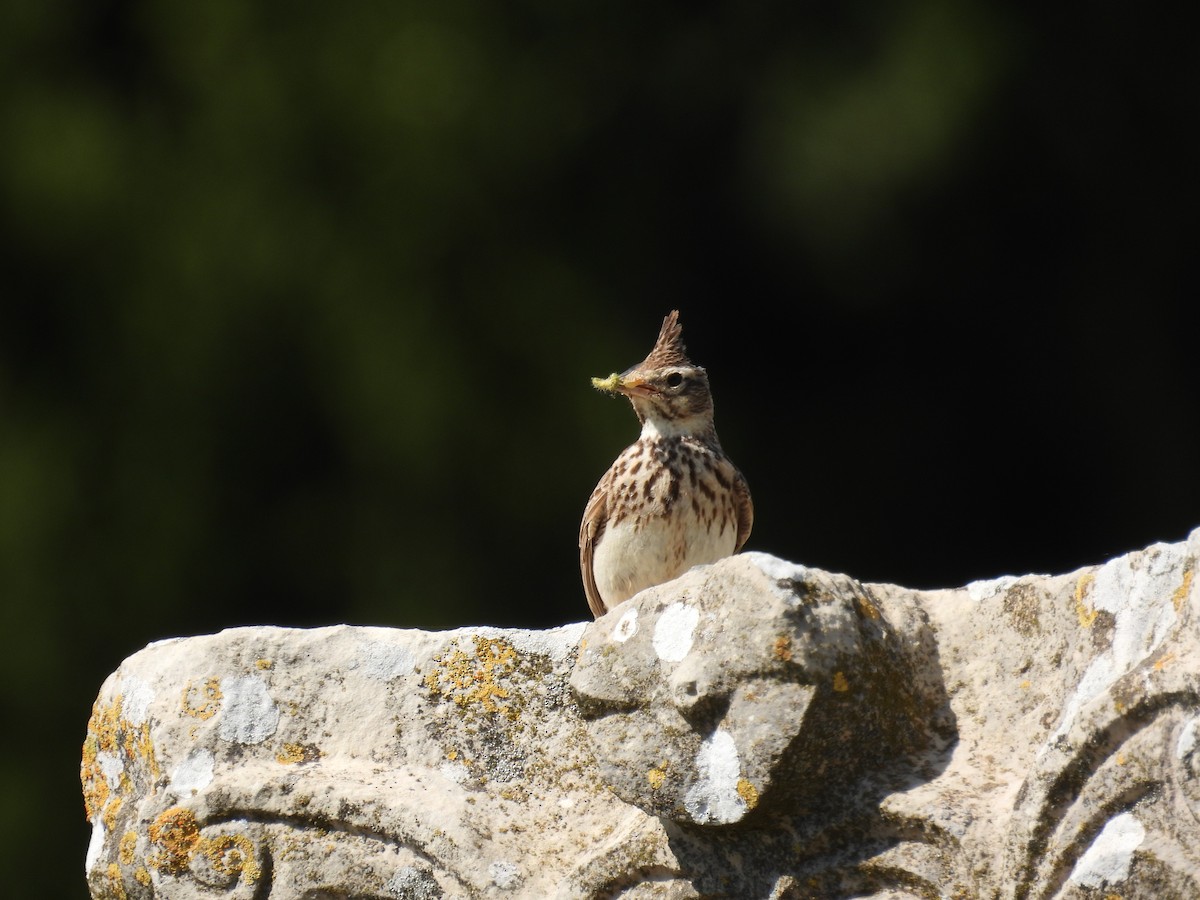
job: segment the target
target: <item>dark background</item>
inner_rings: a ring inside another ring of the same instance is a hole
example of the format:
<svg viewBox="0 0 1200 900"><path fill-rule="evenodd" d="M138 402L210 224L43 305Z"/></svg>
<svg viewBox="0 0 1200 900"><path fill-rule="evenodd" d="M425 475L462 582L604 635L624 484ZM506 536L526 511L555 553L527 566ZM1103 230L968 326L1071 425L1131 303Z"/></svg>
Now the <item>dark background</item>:
<svg viewBox="0 0 1200 900"><path fill-rule="evenodd" d="M1067 571L1158 540L1178 540L1200 522L1195 351L1198 65L1193 32L1153 11L1107 2L1079 10L959 0L719 4L572 3L184 4L8 2L0 13L0 583L4 739L0 744L0 848L5 896L81 897L87 835L76 771L90 705L104 677L148 641L249 623L557 626L588 614L577 573L577 522L592 485L637 430L631 410L590 390L588 380L641 360L668 309L680 307L691 356L711 372L722 441L751 483L758 515L749 547L871 580L934 588L1007 573Z"/></svg>

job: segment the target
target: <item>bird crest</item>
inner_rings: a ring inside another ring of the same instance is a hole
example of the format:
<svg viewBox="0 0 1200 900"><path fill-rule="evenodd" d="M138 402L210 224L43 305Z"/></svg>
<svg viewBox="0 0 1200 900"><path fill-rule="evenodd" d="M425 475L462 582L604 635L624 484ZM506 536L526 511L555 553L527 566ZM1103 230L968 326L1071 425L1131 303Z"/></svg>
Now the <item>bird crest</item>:
<svg viewBox="0 0 1200 900"><path fill-rule="evenodd" d="M682 327L680 323L678 310L672 310L664 319L656 342L646 359L636 368L645 369L658 369L672 367L692 367L693 363L688 359L682 337Z"/></svg>

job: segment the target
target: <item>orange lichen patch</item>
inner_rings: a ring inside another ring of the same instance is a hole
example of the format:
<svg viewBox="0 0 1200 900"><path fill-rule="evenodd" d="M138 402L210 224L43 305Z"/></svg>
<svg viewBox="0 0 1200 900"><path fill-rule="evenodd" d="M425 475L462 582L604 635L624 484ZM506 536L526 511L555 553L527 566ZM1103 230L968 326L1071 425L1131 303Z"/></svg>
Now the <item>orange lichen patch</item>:
<svg viewBox="0 0 1200 900"><path fill-rule="evenodd" d="M834 674L832 685L834 691L839 692L845 692L849 690L850 686L846 676L841 672L839 671Z"/></svg>
<svg viewBox="0 0 1200 900"><path fill-rule="evenodd" d="M757 790L751 782L744 778L739 778L736 789L738 794L745 803L748 809L754 809L757 805L759 798L759 794Z"/></svg>
<svg viewBox="0 0 1200 900"><path fill-rule="evenodd" d="M1182 582L1172 596L1172 603L1177 613L1181 612L1184 604L1191 591L1194 578L1194 570L1190 566L1185 569Z"/></svg>
<svg viewBox="0 0 1200 900"><path fill-rule="evenodd" d="M425 676L424 685L431 693L445 697L464 709L477 708L489 714L500 713L514 719L519 715L512 704L499 702L510 699L510 692L498 681L508 676L515 670L518 660L515 649L505 640L474 636L475 654L468 654L457 648L435 659L436 667Z"/></svg>
<svg viewBox="0 0 1200 900"><path fill-rule="evenodd" d="M1092 573L1087 573L1079 578L1075 587L1074 598L1075 611L1080 625L1085 628L1090 628L1099 613L1086 601L1096 576Z"/></svg>
<svg viewBox="0 0 1200 900"><path fill-rule="evenodd" d="M256 668L260 670L269 670L273 667L273 663L270 659L261 658L256 660Z"/></svg>
<svg viewBox="0 0 1200 900"><path fill-rule="evenodd" d="M253 842L244 835L222 835L209 839L201 839L197 850L207 858L215 871L221 874L231 876L240 876L249 884L255 883L261 875L261 870L255 857L255 848Z"/></svg>
<svg viewBox="0 0 1200 900"><path fill-rule="evenodd" d="M1123 766L1127 763L1127 758L1124 752L1118 751L1115 756L1115 761L1118 766Z"/></svg>
<svg viewBox="0 0 1200 900"><path fill-rule="evenodd" d="M1028 690L1031 688L1032 684L1030 680L1024 680L1019 685L1022 690Z"/></svg>
<svg viewBox="0 0 1200 900"><path fill-rule="evenodd" d="M200 841L199 828L193 811L180 807L172 807L157 816L149 827L150 841L161 849L147 860L151 866L164 873L178 875L186 872L191 857Z"/></svg>
<svg viewBox="0 0 1200 900"><path fill-rule="evenodd" d="M134 872L134 879L140 884L144 886L150 886L151 882L151 877L148 870L143 866L139 866Z"/></svg>
<svg viewBox="0 0 1200 900"><path fill-rule="evenodd" d="M778 660L785 662L791 662L793 658L792 643L791 637L787 635L782 635L776 638L773 648L773 656Z"/></svg>
<svg viewBox="0 0 1200 900"><path fill-rule="evenodd" d="M220 708L220 703L223 698L219 680L215 678L210 678L204 684L202 688L197 688L190 679L183 690L181 700L183 713L189 716L205 720L212 718ZM194 693L200 702L193 703L192 698Z"/></svg>
<svg viewBox="0 0 1200 900"><path fill-rule="evenodd" d="M313 762L319 759L323 755L317 746L311 744L285 743L282 748L276 755L276 761L285 765Z"/></svg>
<svg viewBox="0 0 1200 900"><path fill-rule="evenodd" d="M136 831L130 830L123 835L118 846L118 858L121 864L128 866L133 864L136 849L137 835Z"/></svg>
<svg viewBox="0 0 1200 900"><path fill-rule="evenodd" d="M1169 651L1153 663L1153 669L1156 671L1161 671L1177 657L1174 651Z"/></svg>
<svg viewBox="0 0 1200 900"><path fill-rule="evenodd" d="M199 854L206 858L214 871L223 875L240 876L248 883L255 883L261 875L253 842L244 835L221 835L211 838L202 837L194 812L182 807L172 807L156 817L149 827L150 842L159 849L148 860L148 864L164 874L181 875L188 870L192 860Z"/></svg>

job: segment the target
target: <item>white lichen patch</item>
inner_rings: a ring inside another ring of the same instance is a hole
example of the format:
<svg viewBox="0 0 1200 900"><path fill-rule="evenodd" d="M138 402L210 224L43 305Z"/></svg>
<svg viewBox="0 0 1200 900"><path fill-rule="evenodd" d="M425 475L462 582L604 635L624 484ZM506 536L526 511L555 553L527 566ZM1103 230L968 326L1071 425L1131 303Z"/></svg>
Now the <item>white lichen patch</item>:
<svg viewBox="0 0 1200 900"><path fill-rule="evenodd" d="M636 607L630 607L620 618L612 630L612 636L613 640L619 643L623 643L628 640L636 634L638 630L638 611Z"/></svg>
<svg viewBox="0 0 1200 900"><path fill-rule="evenodd" d="M1092 661L1067 704L1061 722L1051 738L1051 744L1070 730L1081 708L1155 651L1171 631L1178 618L1171 597L1183 579L1183 558L1167 548L1151 548L1143 553L1114 559L1097 570L1087 592L1087 602L1093 610L1110 612L1115 620L1109 647Z"/></svg>
<svg viewBox="0 0 1200 900"><path fill-rule="evenodd" d="M976 602L981 602L1007 590L1019 580L1016 576L1007 575L991 579L974 581L967 584L965 589L970 599Z"/></svg>
<svg viewBox="0 0 1200 900"><path fill-rule="evenodd" d="M415 658L410 649L401 645L379 641L368 641L359 645L356 662L366 676L383 681L389 681L395 678L414 674Z"/></svg>
<svg viewBox="0 0 1200 900"><path fill-rule="evenodd" d="M124 764L119 754L103 751L96 753L96 764L100 769L109 785L115 785L119 783L120 776L124 771Z"/></svg>
<svg viewBox="0 0 1200 900"><path fill-rule="evenodd" d="M660 616L656 623L653 638L653 647L659 658L669 662L679 662L685 658L693 646L695 629L699 621L700 614L697 608L681 602L677 602L668 607Z"/></svg>
<svg viewBox="0 0 1200 900"><path fill-rule="evenodd" d="M1189 720L1182 729L1176 745L1176 757L1182 760L1194 753L1200 740L1200 715Z"/></svg>
<svg viewBox="0 0 1200 900"><path fill-rule="evenodd" d="M443 893L432 873L413 866L405 866L396 871L384 886L384 890L391 896L401 900L431 900L441 897Z"/></svg>
<svg viewBox="0 0 1200 900"><path fill-rule="evenodd" d="M1070 876L1070 880L1086 887L1099 888L1105 885L1116 885L1128 878L1134 852L1142 843L1146 836L1145 828L1132 813L1123 813L1110 820L1077 863Z"/></svg>
<svg viewBox="0 0 1200 900"><path fill-rule="evenodd" d="M471 777L469 769L464 763L457 761L446 761L440 765L438 770L440 774L448 780L460 785L464 784L469 781Z"/></svg>
<svg viewBox="0 0 1200 900"><path fill-rule="evenodd" d="M207 787L212 781L214 776L215 758L212 752L203 748L198 748L191 751L185 759L172 771L169 789L181 797L187 797Z"/></svg>
<svg viewBox="0 0 1200 900"><path fill-rule="evenodd" d="M155 697L155 693L148 683L135 676L126 676L121 682L122 700L121 715L130 725L139 726L147 721L149 708Z"/></svg>
<svg viewBox="0 0 1200 900"><path fill-rule="evenodd" d="M696 781L684 796L684 806L695 822L702 824L711 823L723 824L739 821L748 808L738 789L740 774L740 759L733 737L725 729L718 729L702 743L696 758Z"/></svg>
<svg viewBox="0 0 1200 900"><path fill-rule="evenodd" d="M781 559L770 554L757 551L751 551L739 555L750 561L769 579L773 582L772 592L793 606L798 600L792 585L807 581L809 574L808 568L802 565Z"/></svg>
<svg viewBox="0 0 1200 900"><path fill-rule="evenodd" d="M259 744L275 733L279 722L279 711L269 694L265 680L255 674L221 679L221 688L224 699L218 733L221 740L244 744Z"/></svg>
<svg viewBox="0 0 1200 900"><path fill-rule="evenodd" d="M500 859L489 866L489 874L494 884L502 890L510 890L519 886L522 880L519 867L513 863Z"/></svg>
<svg viewBox="0 0 1200 900"><path fill-rule="evenodd" d="M761 551L748 551L740 556L752 562L770 579L781 582L793 582L805 580L808 576L808 568L800 564L788 561Z"/></svg>

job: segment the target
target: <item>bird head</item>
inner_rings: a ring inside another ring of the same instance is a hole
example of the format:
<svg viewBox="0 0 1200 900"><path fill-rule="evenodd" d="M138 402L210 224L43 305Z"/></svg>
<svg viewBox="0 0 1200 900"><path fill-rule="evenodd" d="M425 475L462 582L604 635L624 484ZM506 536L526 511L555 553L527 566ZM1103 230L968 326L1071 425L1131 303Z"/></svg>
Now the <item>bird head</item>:
<svg viewBox="0 0 1200 900"><path fill-rule="evenodd" d="M644 428L649 428L666 435L703 433L713 428L713 405L706 371L687 358L677 311L672 311L664 320L656 343L646 358L640 363L620 374L614 374L605 379L592 378L592 384L598 389L627 396Z"/></svg>

